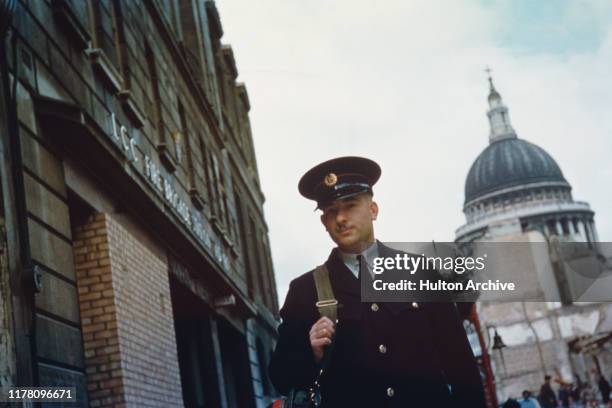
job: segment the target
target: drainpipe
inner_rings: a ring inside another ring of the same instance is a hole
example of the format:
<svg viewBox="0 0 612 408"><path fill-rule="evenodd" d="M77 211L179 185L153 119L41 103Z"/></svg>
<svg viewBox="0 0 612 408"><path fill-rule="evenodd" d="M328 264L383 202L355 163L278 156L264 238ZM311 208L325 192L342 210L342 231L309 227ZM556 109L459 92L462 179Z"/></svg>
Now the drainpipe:
<svg viewBox="0 0 612 408"><path fill-rule="evenodd" d="M31 376L27 376L33 384L17 384L22 385L38 386L39 382L36 360L36 334L35 293L41 290L41 276L39 268L32 262L27 221L27 210L26 206L22 159L16 98L18 71L16 34L13 30L11 37L13 70L13 77L12 90L9 77L7 43L8 34L11 28L12 18L18 0L0 0L0 72L3 94L7 123L7 134L2 136L2 149L9 149L3 154L9 158L10 167L9 174L3 174L3 182L12 182L16 231L18 246L19 259L16 259L18 282L13 282L12 286L20 289L18 293L24 303L24 310L30 310L30 316L24 316L24 327L29 344ZM13 212L12 208L4 208L8 212ZM5 191L9 190L11 185L6 185Z"/></svg>

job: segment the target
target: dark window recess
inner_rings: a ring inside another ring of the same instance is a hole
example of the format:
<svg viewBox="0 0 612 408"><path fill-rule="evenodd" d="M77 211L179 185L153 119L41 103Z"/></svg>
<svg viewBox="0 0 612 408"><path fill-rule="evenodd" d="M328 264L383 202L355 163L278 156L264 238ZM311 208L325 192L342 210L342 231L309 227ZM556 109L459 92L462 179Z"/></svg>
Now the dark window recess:
<svg viewBox="0 0 612 408"><path fill-rule="evenodd" d="M122 65L126 65L121 59L120 44L125 42L123 39L123 31L118 28L122 25L122 18L120 12L120 5L115 1L110 1L92 0L93 29L94 33L91 44L91 48L87 48L86 52L91 61L97 74L101 76L113 90L114 94L125 88L124 79L122 76Z"/></svg>
<svg viewBox="0 0 612 408"><path fill-rule="evenodd" d="M107 60L112 66L115 72L120 72L120 65L119 54L117 44L118 35L119 35L117 26L118 20L115 9L115 1L92 0L92 9L93 13L95 34L93 40L93 49L99 49L104 53Z"/></svg>
<svg viewBox="0 0 612 408"><path fill-rule="evenodd" d="M259 365L259 369L263 392L264 395L272 395L272 387L270 383L268 372L269 354L264 347L262 341L258 338L256 343L258 360Z"/></svg>
<svg viewBox="0 0 612 408"><path fill-rule="evenodd" d="M112 0L111 5L113 13L112 14L113 20L115 47L119 63L119 67L121 78L121 89L117 94L118 97L126 114L134 124L137 129L144 126L145 120L144 116L134 102L132 96L132 70L129 57L130 53L128 47L125 31L124 17L121 0Z"/></svg>
<svg viewBox="0 0 612 408"><path fill-rule="evenodd" d="M205 173L205 180L207 187L208 197L210 204L211 217L214 218L217 212L216 208L217 202L215 198L215 192L214 188L215 182L211 164L212 160L211 158L212 156L203 139L200 139L202 152L203 165Z"/></svg>
<svg viewBox="0 0 612 408"><path fill-rule="evenodd" d="M194 142L188 126L185 112L183 106L179 100L178 107L182 137L186 164L189 181L189 193L193 204L198 210L202 210L204 207L204 200L200 191L197 187L198 185L196 173L196 169L194 163L195 159L194 154L195 156Z"/></svg>
<svg viewBox="0 0 612 408"><path fill-rule="evenodd" d="M211 187L213 191L213 198L212 203L214 219L213 220L213 225L216 229L218 233L225 233L222 223L225 217L223 198L221 194L221 185L223 182L220 171L217 158L214 153L210 152L210 158L212 174Z"/></svg>
<svg viewBox="0 0 612 408"><path fill-rule="evenodd" d="M227 397L228 407L245 408L254 408L253 384L251 376L248 352L246 338L227 323L219 321L219 341L221 346L221 350L226 393Z"/></svg>
<svg viewBox="0 0 612 408"><path fill-rule="evenodd" d="M171 278L170 283L172 304L183 398L185 407L221 407L220 398L218 376L216 364L217 359L215 355L209 311L200 299L195 296L175 279Z"/></svg>
<svg viewBox="0 0 612 408"><path fill-rule="evenodd" d="M224 85L223 80L224 82L224 73L223 68L220 63L222 57L220 49L215 47L215 68L217 83L217 87L221 102L222 106L220 110L223 113L223 108L226 104L225 100L226 100Z"/></svg>
<svg viewBox="0 0 612 408"><path fill-rule="evenodd" d="M85 49L92 38L86 28L88 25L87 2L80 0L53 0L52 3L53 15L60 22L59 26L65 31L67 35L74 39L81 50Z"/></svg>
<svg viewBox="0 0 612 408"><path fill-rule="evenodd" d="M108 119L107 129L111 129L112 124L110 121L110 113L115 111L119 117L120 113L117 104L116 98L114 98L115 90L103 76L95 75L94 78L94 85L97 93L92 97L96 99L94 106L101 111L96 115L107 117Z"/></svg>
<svg viewBox="0 0 612 408"><path fill-rule="evenodd" d="M173 143L168 143L165 136L165 129L162 112L160 92L159 89L159 78L155 56L149 44L145 44L145 54L151 87L151 95L153 99L154 115L153 126L156 128L158 136L158 141L157 148L161 163L172 174L176 169L176 162L175 162L173 149L174 149Z"/></svg>
<svg viewBox="0 0 612 408"><path fill-rule="evenodd" d="M269 268L267 243L266 242L266 234L260 231L258 248L260 252L259 257L259 262L261 269L261 278L264 283L263 295L263 299L265 306L267 306L269 310L272 310L272 289L269 285L270 270Z"/></svg>
<svg viewBox="0 0 612 408"><path fill-rule="evenodd" d="M190 4L192 1L180 0L164 0L157 3L162 16L165 22L169 27L171 32L173 32L176 36L180 31L180 27L179 12L177 2L184 2Z"/></svg>
<svg viewBox="0 0 612 408"><path fill-rule="evenodd" d="M121 90L121 83L117 71L113 67L105 53L99 48L86 49L86 52L94 67L94 69L98 77L104 81L106 86L111 88L114 94Z"/></svg>
<svg viewBox="0 0 612 408"><path fill-rule="evenodd" d="M250 241L253 257L250 273L255 295L262 299L264 298L263 278L260 248L258 244L259 231L255 220L253 216L249 214L249 243Z"/></svg>
<svg viewBox="0 0 612 408"><path fill-rule="evenodd" d="M170 12L171 22L170 22L178 41L181 41L182 37L182 27L180 9L180 3L190 3L183 0L170 0Z"/></svg>
<svg viewBox="0 0 612 408"><path fill-rule="evenodd" d="M201 134L198 137L198 144L201 161L201 166L199 174L200 174L200 184L202 196L205 202L209 201L211 199L210 194L210 173L208 165L207 147Z"/></svg>
<svg viewBox="0 0 612 408"><path fill-rule="evenodd" d="M189 68L196 78L196 79L202 86L202 81L204 77L203 72L203 66L206 62L201 60L204 53L203 45L200 40L201 32L201 27L196 20L196 15L194 15L194 8L191 1L179 1L179 10L182 29L182 48L188 63Z"/></svg>
<svg viewBox="0 0 612 408"><path fill-rule="evenodd" d="M249 248L247 238L247 225L244 214L245 208L244 208L240 199L240 192L236 189L234 192L234 199L236 207L237 217L238 217L236 229L238 235L237 240L240 246L240 253L242 256L242 260L249 296L253 298L252 280L249 273L250 265Z"/></svg>
<svg viewBox="0 0 612 408"><path fill-rule="evenodd" d="M128 58L128 47L125 32L123 12L121 6L121 1L117 0L112 0L111 5L112 9L113 27L114 38L116 54L119 62L119 69L121 73L123 84L122 88L126 90L130 90L131 75L130 66Z"/></svg>
<svg viewBox="0 0 612 408"><path fill-rule="evenodd" d="M231 241L233 237L233 228L232 218L230 212L229 202L225 187L222 184L221 188L222 192L222 201L225 217L224 221L225 223L225 229L226 233L224 237L227 240ZM233 245L231 242L227 242L228 244Z"/></svg>
<svg viewBox="0 0 612 408"><path fill-rule="evenodd" d="M266 282L274 282L274 278L273 267L270 254L269 242L268 241L267 234L262 234L263 251L262 256L264 260L265 266L265 272ZM270 311L276 311L278 307L276 297L277 299L276 289L273 284L266 292L267 298L267 305Z"/></svg>

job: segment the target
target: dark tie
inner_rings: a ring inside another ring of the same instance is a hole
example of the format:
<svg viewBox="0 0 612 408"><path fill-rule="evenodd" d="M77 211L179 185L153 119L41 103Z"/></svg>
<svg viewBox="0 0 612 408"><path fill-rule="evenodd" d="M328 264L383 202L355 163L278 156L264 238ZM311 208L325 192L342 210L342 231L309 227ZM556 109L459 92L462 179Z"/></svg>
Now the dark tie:
<svg viewBox="0 0 612 408"><path fill-rule="evenodd" d="M357 278L359 278L360 277L362 268L367 267L365 264L365 259L363 255L362 254L358 254L357 257L359 267L358 269Z"/></svg>

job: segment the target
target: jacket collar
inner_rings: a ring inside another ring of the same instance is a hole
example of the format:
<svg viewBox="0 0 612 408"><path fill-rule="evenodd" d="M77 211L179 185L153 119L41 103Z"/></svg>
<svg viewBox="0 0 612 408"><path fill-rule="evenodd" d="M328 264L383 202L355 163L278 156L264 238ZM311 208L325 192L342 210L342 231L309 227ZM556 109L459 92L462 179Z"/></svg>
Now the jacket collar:
<svg viewBox="0 0 612 408"><path fill-rule="evenodd" d="M360 279L356 279L353 273L347 267L341 258L338 249L334 248L331 252L325 264L330 272L330 279L334 293L339 292L344 292L359 297L361 296L361 284ZM390 257L394 256L394 251L377 240L378 256L383 257ZM368 275L367 279L371 279Z"/></svg>
<svg viewBox="0 0 612 408"><path fill-rule="evenodd" d="M357 279L344 263L339 254L337 248L334 248L330 254L327 261L325 263L329 271L330 279L334 293L338 293L342 292L359 297L361 292L359 279Z"/></svg>

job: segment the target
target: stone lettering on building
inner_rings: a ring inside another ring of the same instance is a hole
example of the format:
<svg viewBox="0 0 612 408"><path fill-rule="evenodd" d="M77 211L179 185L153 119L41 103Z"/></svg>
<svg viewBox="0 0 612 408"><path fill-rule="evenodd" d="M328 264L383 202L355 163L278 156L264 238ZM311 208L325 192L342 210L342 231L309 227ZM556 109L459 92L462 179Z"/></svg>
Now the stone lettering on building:
<svg viewBox="0 0 612 408"><path fill-rule="evenodd" d="M164 176L159 167L146 153L144 156L144 165L145 177L178 215L182 223L187 226L200 243L202 243L213 255L226 271L229 271L231 267L229 257L225 252L221 244L214 242L205 228L203 218L198 211L190 207L186 200L182 199L176 189L171 175ZM115 145L119 147L127 159L133 163L137 163L138 159L136 153L137 142L135 137L129 133L128 129L123 125L119 124L114 111L109 115L110 127L110 132L108 135ZM173 134L173 140L180 146L180 134Z"/></svg>
<svg viewBox="0 0 612 408"><path fill-rule="evenodd" d="M164 197L174 210L178 213L180 217L182 222L189 227L191 227L191 221L190 212L188 207L185 201L181 198L176 190L175 191L173 180L171 176L167 176L166 178L162 178L163 182L164 190Z"/></svg>
<svg viewBox="0 0 612 408"><path fill-rule="evenodd" d="M191 211L192 223L192 230L198 239L209 249L212 247L211 240L210 236L205 229L203 221L201 214L197 211L193 210Z"/></svg>
<svg viewBox="0 0 612 408"><path fill-rule="evenodd" d="M212 240L204 225L204 219L200 212L190 207L185 200L181 198L174 186L173 179L171 176L164 177L158 165L147 155L144 155L144 162L145 176L155 189L177 213L182 223L187 226L201 244L209 250L226 271L229 271L231 267L229 257L225 252L222 245Z"/></svg>
<svg viewBox="0 0 612 408"><path fill-rule="evenodd" d="M114 111L110 116L110 136L114 143L119 146L123 153L130 162L138 163L138 160L135 149L136 145L136 139L134 135L130 135L127 128L123 125L118 124Z"/></svg>
<svg viewBox="0 0 612 408"><path fill-rule="evenodd" d="M152 184L159 193L163 193L162 178L161 173L159 168L156 163L151 160L149 156L145 155L145 174L147 178Z"/></svg>

